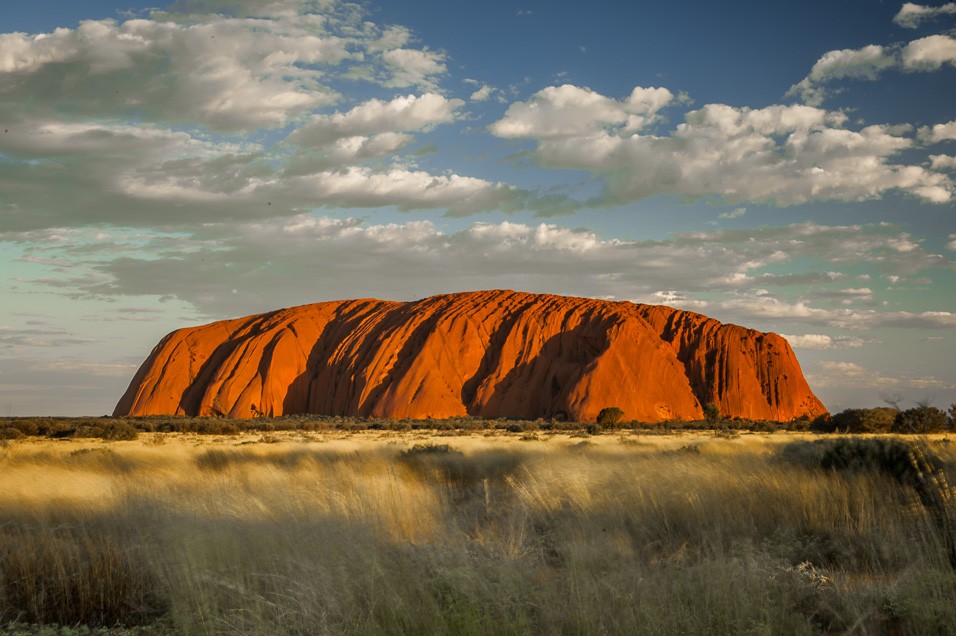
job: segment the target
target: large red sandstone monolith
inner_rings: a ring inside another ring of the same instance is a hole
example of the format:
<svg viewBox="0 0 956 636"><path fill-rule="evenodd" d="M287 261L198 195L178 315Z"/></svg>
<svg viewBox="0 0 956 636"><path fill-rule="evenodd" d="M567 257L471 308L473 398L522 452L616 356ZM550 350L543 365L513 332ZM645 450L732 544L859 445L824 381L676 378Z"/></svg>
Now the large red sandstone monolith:
<svg viewBox="0 0 956 636"><path fill-rule="evenodd" d="M480 291L436 296L408 303L366 299L318 303L176 331L163 338L137 372L115 410L116 416L177 414L246 417L305 413L398 418L443 418L468 415L484 417L594 419L602 408L615 405L623 410L626 418L649 422L702 419L702 405L715 402L723 416L780 421L822 414L826 409L812 393L786 340L774 333L763 333L668 307L506 291Z"/></svg>

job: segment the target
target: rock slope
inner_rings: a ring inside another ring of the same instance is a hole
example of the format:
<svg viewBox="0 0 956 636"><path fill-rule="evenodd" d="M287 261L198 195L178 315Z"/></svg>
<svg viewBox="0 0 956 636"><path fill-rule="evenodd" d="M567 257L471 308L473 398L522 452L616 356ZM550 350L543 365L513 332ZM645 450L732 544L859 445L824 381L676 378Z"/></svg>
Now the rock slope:
<svg viewBox="0 0 956 636"><path fill-rule="evenodd" d="M171 332L157 345L135 375L113 415L223 415L237 418L302 413L399 418L441 418L464 416L594 420L603 407L618 406L627 418L649 422L701 419L703 404L716 403L723 415L779 421L821 414L826 410L811 391L786 340L774 333L763 333L668 307L498 290L440 295L409 303L365 299L318 303Z"/></svg>

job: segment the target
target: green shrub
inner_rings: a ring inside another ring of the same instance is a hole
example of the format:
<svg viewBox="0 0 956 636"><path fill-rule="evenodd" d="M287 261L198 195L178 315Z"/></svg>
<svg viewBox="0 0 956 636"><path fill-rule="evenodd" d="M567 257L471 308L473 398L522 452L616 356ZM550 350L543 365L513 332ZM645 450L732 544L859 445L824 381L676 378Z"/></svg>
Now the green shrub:
<svg viewBox="0 0 956 636"><path fill-rule="evenodd" d="M43 418L36 421L38 435L49 437L66 437L72 434L76 428L70 420L64 420L48 418Z"/></svg>
<svg viewBox="0 0 956 636"><path fill-rule="evenodd" d="M78 438L101 438L101 431L98 427L87 425L82 425L75 428L70 435L71 437Z"/></svg>
<svg viewBox="0 0 956 636"><path fill-rule="evenodd" d="M416 444L409 448L402 451L398 456L402 459L409 459L420 456L429 456L440 455L444 456L453 455L462 457L463 453L447 444L440 444L424 443L422 444Z"/></svg>
<svg viewBox="0 0 956 636"><path fill-rule="evenodd" d="M101 427L99 436L104 440L117 441L126 441L138 439L138 429L125 422L120 421L118 422L111 422L107 423Z"/></svg>
<svg viewBox="0 0 956 636"><path fill-rule="evenodd" d="M9 422L9 427L13 428L21 432L25 436L36 436L40 434L39 426L36 421L28 419L20 419Z"/></svg>
<svg viewBox="0 0 956 636"><path fill-rule="evenodd" d="M597 424L603 427L611 427L621 421L625 414L623 410L617 407L606 407L601 410L598 415L596 421Z"/></svg>
<svg viewBox="0 0 956 636"><path fill-rule="evenodd" d="M832 416L828 422L819 423L815 420L812 429L819 432L858 433L883 433L890 432L893 428L895 418L899 411L890 407L877 407L875 408L865 408L847 409Z"/></svg>
<svg viewBox="0 0 956 636"><path fill-rule="evenodd" d="M16 428L12 427L5 428L0 428L0 439L5 440L19 439L25 437L25 436L21 431Z"/></svg>
<svg viewBox="0 0 956 636"><path fill-rule="evenodd" d="M824 413L814 418L809 424L809 431L816 433L830 433L834 432L835 428L832 423L832 416L828 413Z"/></svg>
<svg viewBox="0 0 956 636"><path fill-rule="evenodd" d="M883 473L894 477L903 483L910 483L916 470L912 460L912 443L897 439L869 438L860 439L842 438L829 443L822 455L820 464L822 468L842 471Z"/></svg>
<svg viewBox="0 0 956 636"><path fill-rule="evenodd" d="M203 434L234 435L240 432L239 427L230 422L219 419L208 419L197 422L192 432Z"/></svg>
<svg viewBox="0 0 956 636"><path fill-rule="evenodd" d="M928 406L921 406L897 412L892 425L892 432L922 434L945 431L949 428L949 422L945 412L937 408Z"/></svg>
<svg viewBox="0 0 956 636"><path fill-rule="evenodd" d="M706 422L712 427L716 427L721 418L719 408L715 403L708 403L703 408L703 412Z"/></svg>

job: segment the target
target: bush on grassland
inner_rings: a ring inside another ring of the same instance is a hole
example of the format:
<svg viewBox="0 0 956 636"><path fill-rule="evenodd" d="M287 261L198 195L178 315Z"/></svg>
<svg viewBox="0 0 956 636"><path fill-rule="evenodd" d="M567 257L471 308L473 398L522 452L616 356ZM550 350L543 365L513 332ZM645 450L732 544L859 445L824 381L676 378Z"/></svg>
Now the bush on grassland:
<svg viewBox="0 0 956 636"><path fill-rule="evenodd" d="M20 419L9 421L6 426L17 430L25 436L35 436L40 434L40 427L37 421L30 419Z"/></svg>
<svg viewBox="0 0 956 636"><path fill-rule="evenodd" d="M888 433L893 429L894 420L899 411L890 407L878 407L874 408L857 408L847 409L835 414L828 418L817 418L809 425L812 431L826 433Z"/></svg>
<svg viewBox="0 0 956 636"><path fill-rule="evenodd" d="M714 403L707 403L703 408L703 412L705 419L711 427L716 427L719 422L720 422L721 416L718 405Z"/></svg>
<svg viewBox="0 0 956 636"><path fill-rule="evenodd" d="M914 468L910 456L913 448L910 442L898 439L874 438L839 438L828 445L821 458L821 468L842 471L869 472L880 472L894 477L905 482Z"/></svg>
<svg viewBox="0 0 956 636"><path fill-rule="evenodd" d="M138 436L138 429L125 422L109 422L102 426L100 430L100 437L105 440L118 441L135 440Z"/></svg>
<svg viewBox="0 0 956 636"><path fill-rule="evenodd" d="M623 410L618 407L606 407L601 410L598 415L596 421L597 424L603 427L611 427L621 421L625 414Z"/></svg>
<svg viewBox="0 0 956 636"><path fill-rule="evenodd" d="M421 443L413 446L400 452L399 457L402 459L408 459L420 456L461 456L464 454L459 450L447 444Z"/></svg>
<svg viewBox="0 0 956 636"><path fill-rule="evenodd" d="M125 422L121 421L113 421L97 422L89 421L78 426L71 432L70 437L77 438L86 438L101 439L111 441L125 441L137 439L139 432L136 428Z"/></svg>
<svg viewBox="0 0 956 636"><path fill-rule="evenodd" d="M902 411L896 413L892 426L892 432L899 433L909 433L922 434L946 431L950 428L949 421L945 412L937 408L928 406L920 406Z"/></svg>

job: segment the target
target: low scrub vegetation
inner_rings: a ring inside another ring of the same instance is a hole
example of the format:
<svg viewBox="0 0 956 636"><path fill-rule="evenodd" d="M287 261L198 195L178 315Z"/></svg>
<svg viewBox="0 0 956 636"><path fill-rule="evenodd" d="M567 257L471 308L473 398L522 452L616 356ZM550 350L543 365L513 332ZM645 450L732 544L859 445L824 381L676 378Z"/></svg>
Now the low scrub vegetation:
<svg viewBox="0 0 956 636"><path fill-rule="evenodd" d="M143 433L181 433L220 436L232 436L244 433L270 433L288 431L323 433L328 432L389 431L398 432L421 431L442 431L452 433L491 432L525 433L542 431L598 433L620 431L634 431L650 434L671 434L676 432L712 430L746 432L800 431L833 432L890 432L895 430L891 423L868 428L846 423L843 414L810 420L803 418L787 422L774 422L741 418L722 418L716 416L694 421L672 421L649 423L626 419L626 414L615 406L602 410L594 422L567 421L563 419L518 420L514 419L469 417L417 420L314 415L295 415L247 419L177 416L74 418L0 418L0 440L11 440L34 436L58 439L101 439L113 441L133 440ZM916 426L899 426L899 432L934 432L937 427L922 425Z"/></svg>
<svg viewBox="0 0 956 636"><path fill-rule="evenodd" d="M823 416L810 423L810 430L823 433L890 433L923 435L931 433L950 432L955 430L953 417L956 413L956 404L953 404L950 416L939 408L923 405L904 410L893 407L861 408L847 409L836 414Z"/></svg>
<svg viewBox="0 0 956 636"><path fill-rule="evenodd" d="M949 633L956 624L956 577L950 559L956 450L945 438L743 435L732 438L689 432L674 436L647 436L624 431L587 438L583 433L459 434L375 431L346 435L336 432L258 433L222 439L154 432L120 444L85 438L13 440L0 450L0 630L31 632L42 626L127 629L159 634L574 633L761 633Z"/></svg>

